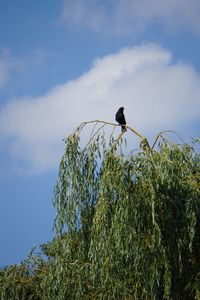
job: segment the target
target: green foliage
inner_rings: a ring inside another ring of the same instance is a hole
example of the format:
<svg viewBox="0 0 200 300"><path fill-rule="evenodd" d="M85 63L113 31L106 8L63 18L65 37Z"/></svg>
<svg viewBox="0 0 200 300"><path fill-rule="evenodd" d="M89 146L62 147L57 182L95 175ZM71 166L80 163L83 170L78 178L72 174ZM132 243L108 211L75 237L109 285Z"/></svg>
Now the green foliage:
<svg viewBox="0 0 200 300"><path fill-rule="evenodd" d="M126 144L121 135L114 142L113 133L108 140L100 129L93 130L89 143L81 148L80 137L84 126L80 126L75 133L68 137L64 154L60 164L59 176L55 189L53 204L57 211L55 222L56 235L53 241L48 244L41 245L42 252L37 255L32 254L22 265L3 268L0 273L0 299L53 299L57 300L72 299L179 299L200 299L200 155L188 145L171 144L165 140L159 142L157 150L149 149L126 156Z"/></svg>

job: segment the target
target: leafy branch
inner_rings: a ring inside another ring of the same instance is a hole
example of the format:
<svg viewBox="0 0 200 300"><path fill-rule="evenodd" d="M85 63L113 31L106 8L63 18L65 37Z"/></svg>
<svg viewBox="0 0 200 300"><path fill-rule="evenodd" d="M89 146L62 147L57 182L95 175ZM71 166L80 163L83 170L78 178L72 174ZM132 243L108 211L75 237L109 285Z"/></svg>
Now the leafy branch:
<svg viewBox="0 0 200 300"><path fill-rule="evenodd" d="M87 124L90 124L95 123L95 125L93 127L91 135L89 141L87 145L91 144L90 143L93 139L100 131L102 129L107 125L109 125L113 127L113 131L111 135L112 136L115 128L121 126L120 124L116 124L114 123L101 120L93 120L89 121L86 121L82 123L77 127L76 132L80 134L80 133ZM114 142L117 143L122 137L128 128L128 130L129 130L141 139L140 146L144 151L151 150L151 148L146 137L143 136L133 128L127 125L125 125L123 126L127 129L123 131L119 134L119 135ZM102 124L98 130L97 129L95 133L94 131L98 124ZM66 139L62 139L65 141L66 141Z"/></svg>

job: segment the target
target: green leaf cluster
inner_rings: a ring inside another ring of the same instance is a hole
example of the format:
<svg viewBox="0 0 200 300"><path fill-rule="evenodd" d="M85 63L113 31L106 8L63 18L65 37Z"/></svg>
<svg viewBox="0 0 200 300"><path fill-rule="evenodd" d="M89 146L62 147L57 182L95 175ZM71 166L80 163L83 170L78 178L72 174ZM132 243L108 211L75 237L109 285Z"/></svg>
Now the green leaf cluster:
<svg viewBox="0 0 200 300"><path fill-rule="evenodd" d="M80 136L82 128L78 128L66 141L65 151L60 164L58 180L55 189L53 204L57 212L55 223L55 239L50 243L41 245L41 254L31 254L27 260L18 266L6 267L0 271L0 299L53 299L57 300L72 299L167 299L200 299L200 154L187 144L171 144L165 140L159 143L157 149L138 152L130 155L125 155L125 142L122 138L114 140L112 135L108 142L104 134L98 130L92 136L88 144L81 148Z"/></svg>

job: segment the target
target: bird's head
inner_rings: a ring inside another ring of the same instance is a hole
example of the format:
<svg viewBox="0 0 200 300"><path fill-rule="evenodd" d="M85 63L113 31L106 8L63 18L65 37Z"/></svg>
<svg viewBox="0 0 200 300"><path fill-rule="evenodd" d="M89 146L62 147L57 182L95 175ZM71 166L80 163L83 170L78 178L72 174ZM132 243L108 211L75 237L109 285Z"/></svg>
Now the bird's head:
<svg viewBox="0 0 200 300"><path fill-rule="evenodd" d="M124 108L125 107L120 107L119 110L123 112Z"/></svg>

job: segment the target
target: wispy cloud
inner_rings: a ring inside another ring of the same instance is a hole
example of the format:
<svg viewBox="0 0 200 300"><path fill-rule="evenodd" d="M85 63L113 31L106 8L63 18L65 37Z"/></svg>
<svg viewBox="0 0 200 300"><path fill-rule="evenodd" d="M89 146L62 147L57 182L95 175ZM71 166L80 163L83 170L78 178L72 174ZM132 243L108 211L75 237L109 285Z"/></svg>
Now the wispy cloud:
<svg viewBox="0 0 200 300"><path fill-rule="evenodd" d="M7 151L16 159L26 164L27 171L39 172L56 167L63 149L62 138L67 136L80 122L93 119L102 119L114 122L114 115L119 106L125 106L125 111L128 124L148 136L164 129L186 130L191 136L196 134L193 125L199 123L200 115L200 75L192 66L172 62L172 54L158 45L149 44L132 48L126 48L117 53L100 58L95 61L89 71L78 78L63 85L57 86L44 95L36 98L28 97L14 100L4 106L0 112L0 135L3 143L7 143Z"/></svg>
<svg viewBox="0 0 200 300"><path fill-rule="evenodd" d="M33 69L37 68L44 64L50 58L50 54L44 49L42 48L38 48L34 49L25 57L26 56L21 57L14 55L13 54L10 49L6 48L1 48L0 46L0 90L7 88L9 83L11 82L14 75L19 74L30 74L30 67Z"/></svg>
<svg viewBox="0 0 200 300"><path fill-rule="evenodd" d="M13 72L18 72L21 67L21 62L17 61L12 55L9 49L1 48L0 49L0 90L4 88L6 86L10 79L12 71Z"/></svg>
<svg viewBox="0 0 200 300"><path fill-rule="evenodd" d="M200 34L200 21L199 17L200 11L200 2L197 0L175 0L171 1L149 0L117 0L119 1L111 0L105 1L89 0L64 0L61 19L69 25L76 26L88 29L93 32L100 32L104 35L109 35L113 34L118 35L131 34L142 31L153 24L159 26L163 26L166 30L170 30L172 32L177 31L190 31L196 34Z"/></svg>

